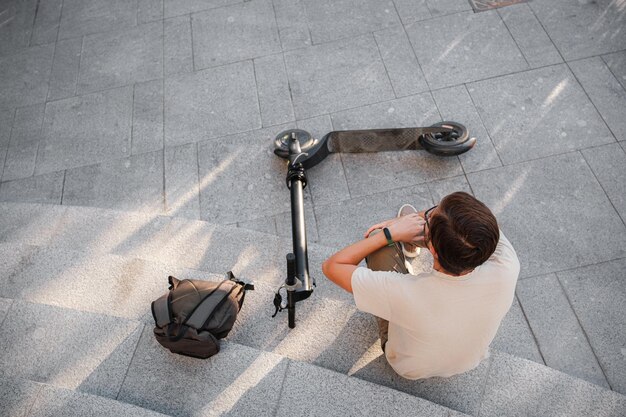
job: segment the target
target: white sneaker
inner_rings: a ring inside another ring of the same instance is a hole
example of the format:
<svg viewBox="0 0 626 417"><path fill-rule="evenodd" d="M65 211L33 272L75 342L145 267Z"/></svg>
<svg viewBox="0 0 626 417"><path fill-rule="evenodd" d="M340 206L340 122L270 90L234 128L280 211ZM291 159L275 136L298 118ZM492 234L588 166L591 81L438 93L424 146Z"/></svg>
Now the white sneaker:
<svg viewBox="0 0 626 417"><path fill-rule="evenodd" d="M401 244L404 255L408 258L414 258L418 256L421 248L419 246L407 243L402 242ZM409 204L405 204L400 207L398 212L397 217L401 217L410 214L419 212L411 205Z"/></svg>

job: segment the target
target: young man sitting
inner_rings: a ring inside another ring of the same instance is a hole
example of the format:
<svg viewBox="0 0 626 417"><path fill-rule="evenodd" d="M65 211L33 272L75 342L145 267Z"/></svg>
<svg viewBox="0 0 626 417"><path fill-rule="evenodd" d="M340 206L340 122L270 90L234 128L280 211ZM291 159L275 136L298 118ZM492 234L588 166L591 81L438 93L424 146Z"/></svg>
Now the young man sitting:
<svg viewBox="0 0 626 417"><path fill-rule="evenodd" d="M411 205L404 205L396 218L371 226L364 239L339 251L324 262L322 271L333 282L353 294L358 308L377 317L382 348L389 363L398 374L407 379L419 379L437 376L447 377L473 369L488 355L488 348L503 318L511 307L520 267L516 252L500 230L495 217L485 205L467 193L457 192L443 198L439 204L423 212L417 212ZM415 275L409 273L406 257L416 257L420 247L428 249L433 257L433 270ZM365 258L368 268L356 266Z"/></svg>

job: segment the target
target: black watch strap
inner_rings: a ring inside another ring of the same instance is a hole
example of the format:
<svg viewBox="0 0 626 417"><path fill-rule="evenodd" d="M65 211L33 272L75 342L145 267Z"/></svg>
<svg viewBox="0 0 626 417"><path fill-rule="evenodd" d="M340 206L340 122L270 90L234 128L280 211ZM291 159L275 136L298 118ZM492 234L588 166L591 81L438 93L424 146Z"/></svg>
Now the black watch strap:
<svg viewBox="0 0 626 417"><path fill-rule="evenodd" d="M393 240L390 232L388 228L384 227L386 228L383 228L383 232L387 240L387 246L391 246L394 245L394 241Z"/></svg>

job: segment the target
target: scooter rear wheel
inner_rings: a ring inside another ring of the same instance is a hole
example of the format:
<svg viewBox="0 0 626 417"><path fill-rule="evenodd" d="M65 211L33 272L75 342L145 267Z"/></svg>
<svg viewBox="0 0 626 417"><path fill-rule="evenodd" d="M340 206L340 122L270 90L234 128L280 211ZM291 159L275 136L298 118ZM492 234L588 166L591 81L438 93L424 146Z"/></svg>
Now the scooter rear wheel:
<svg viewBox="0 0 626 417"><path fill-rule="evenodd" d="M466 127L458 122L444 121L433 125L430 127L443 127L453 130L449 132L428 133L423 135L419 138L419 142L422 147L429 152L441 156L446 156L457 155L466 152L474 146L475 142L475 138L469 138L469 133Z"/></svg>

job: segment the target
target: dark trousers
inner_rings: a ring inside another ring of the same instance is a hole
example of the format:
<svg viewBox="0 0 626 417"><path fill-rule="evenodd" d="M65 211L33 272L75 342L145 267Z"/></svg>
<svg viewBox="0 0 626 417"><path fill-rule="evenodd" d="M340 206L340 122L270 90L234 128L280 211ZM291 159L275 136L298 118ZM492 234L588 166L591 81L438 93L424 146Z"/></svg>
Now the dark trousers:
<svg viewBox="0 0 626 417"><path fill-rule="evenodd" d="M394 271L405 274L409 272L405 265L405 258L400 243L396 243L391 246L386 246L374 252L365 258L368 269L375 271ZM381 341L381 347L384 353L385 349L385 346L388 340L388 331L389 321L376 317L379 329L379 334ZM382 230L377 230L371 233L373 234L380 233Z"/></svg>

